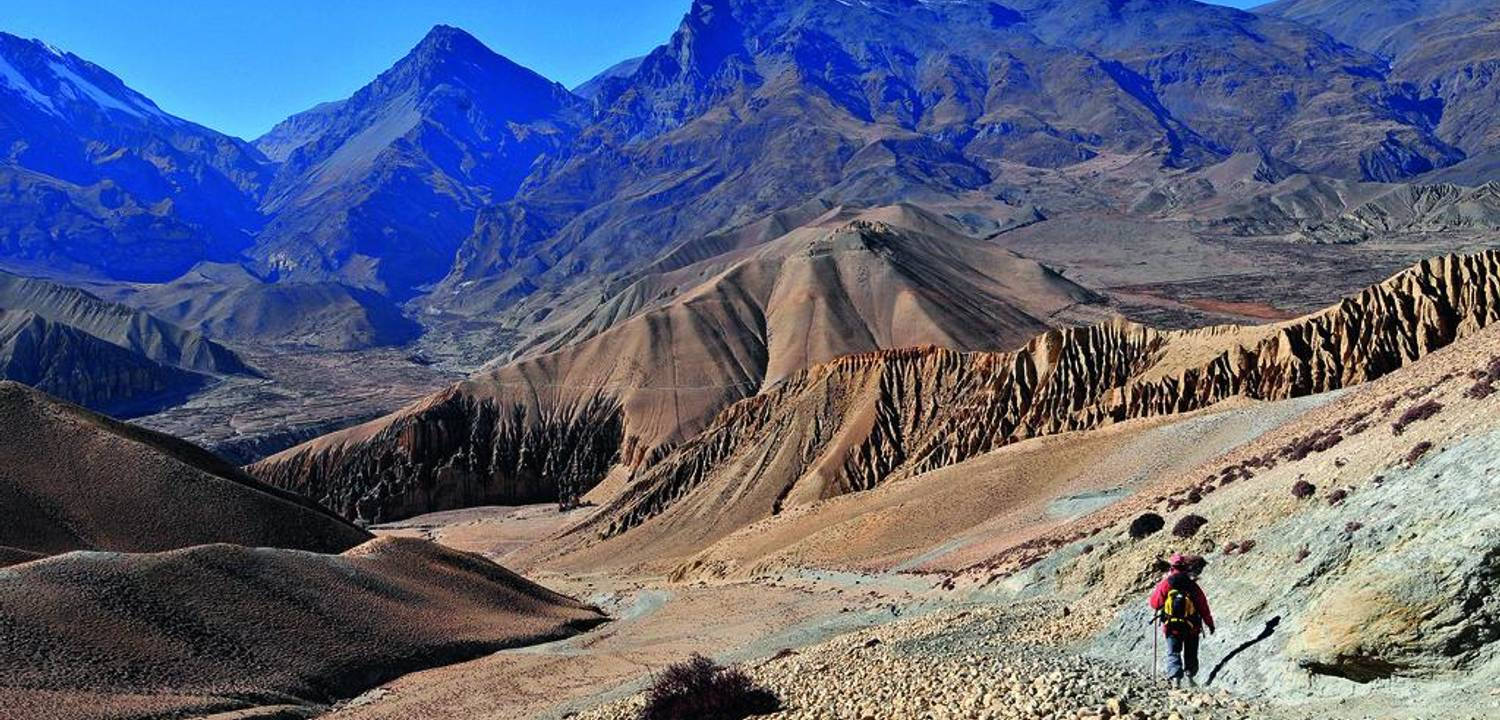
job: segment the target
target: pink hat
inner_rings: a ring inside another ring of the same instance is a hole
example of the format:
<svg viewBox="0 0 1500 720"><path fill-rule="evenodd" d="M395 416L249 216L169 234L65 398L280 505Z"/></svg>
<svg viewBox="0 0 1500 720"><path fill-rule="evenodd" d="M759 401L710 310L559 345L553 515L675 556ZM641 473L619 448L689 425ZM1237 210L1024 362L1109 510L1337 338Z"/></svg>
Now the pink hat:
<svg viewBox="0 0 1500 720"><path fill-rule="evenodd" d="M1172 568L1184 569L1188 567L1189 563L1188 558L1180 553L1174 553L1171 557L1169 563Z"/></svg>

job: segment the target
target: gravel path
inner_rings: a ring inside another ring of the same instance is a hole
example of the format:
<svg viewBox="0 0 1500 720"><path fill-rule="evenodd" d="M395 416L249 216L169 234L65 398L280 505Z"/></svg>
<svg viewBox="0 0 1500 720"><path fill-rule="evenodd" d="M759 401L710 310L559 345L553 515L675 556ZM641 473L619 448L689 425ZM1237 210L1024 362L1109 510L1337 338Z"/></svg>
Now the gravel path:
<svg viewBox="0 0 1500 720"><path fill-rule="evenodd" d="M845 635L823 644L742 666L762 685L778 694L786 710L769 717L793 719L884 719L938 720L965 718L978 720L1092 718L1130 718L1164 720L1206 720L1279 717L1273 709L1215 690L1172 690L1167 684L1120 665L1081 656L1063 649L1013 641L1014 631L1033 622L1046 608L1014 609L990 605L950 610ZM636 717L643 700L639 695L580 713L578 720L623 720Z"/></svg>

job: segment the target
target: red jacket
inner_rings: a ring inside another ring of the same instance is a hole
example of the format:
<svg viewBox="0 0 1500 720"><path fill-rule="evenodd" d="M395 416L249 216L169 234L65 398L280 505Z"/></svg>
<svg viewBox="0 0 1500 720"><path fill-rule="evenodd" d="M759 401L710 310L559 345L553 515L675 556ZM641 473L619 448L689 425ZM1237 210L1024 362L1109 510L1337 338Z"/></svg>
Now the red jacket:
<svg viewBox="0 0 1500 720"><path fill-rule="evenodd" d="M1215 626L1207 599L1200 586L1195 581L1192 585L1192 591L1189 598L1198 612L1202 624L1211 630L1215 630ZM1183 571L1173 570L1163 577L1156 587L1149 600L1150 607L1154 610L1161 611L1170 587L1169 581L1172 576ZM1163 632L1167 628L1163 624Z"/></svg>

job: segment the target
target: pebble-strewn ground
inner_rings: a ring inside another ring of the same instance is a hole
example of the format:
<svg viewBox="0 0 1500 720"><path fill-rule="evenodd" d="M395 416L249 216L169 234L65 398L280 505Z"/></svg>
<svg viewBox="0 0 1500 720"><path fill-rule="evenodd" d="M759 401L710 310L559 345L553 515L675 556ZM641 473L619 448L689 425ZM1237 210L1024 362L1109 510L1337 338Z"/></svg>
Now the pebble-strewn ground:
<svg viewBox="0 0 1500 720"><path fill-rule="evenodd" d="M1036 610L1019 611L998 607L978 607L966 610L952 610L855 633L783 657L753 662L744 666L756 681L779 695L786 710L771 717L806 719L999 720L1003 719L1124 718L1167 720L1201 720L1287 717L1264 706L1211 689L1173 690L1165 682L1109 662L1083 657L1059 648L1010 642L1013 632L1029 623ZM636 717L644 698L637 696L581 713L578 720L623 720Z"/></svg>

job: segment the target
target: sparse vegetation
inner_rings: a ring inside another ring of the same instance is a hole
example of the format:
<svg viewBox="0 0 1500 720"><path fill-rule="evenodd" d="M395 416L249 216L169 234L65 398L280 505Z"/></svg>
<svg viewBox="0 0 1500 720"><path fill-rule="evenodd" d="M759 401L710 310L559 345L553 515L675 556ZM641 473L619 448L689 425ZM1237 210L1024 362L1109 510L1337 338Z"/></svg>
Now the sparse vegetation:
<svg viewBox="0 0 1500 720"><path fill-rule="evenodd" d="M1432 442L1424 441L1414 446L1406 455L1405 459L1406 465L1412 465L1432 450L1434 446Z"/></svg>
<svg viewBox="0 0 1500 720"><path fill-rule="evenodd" d="M1231 542L1225 545L1223 551L1225 555L1247 554L1256 546L1256 542L1252 538L1235 542Z"/></svg>
<svg viewBox="0 0 1500 720"><path fill-rule="evenodd" d="M1428 400L1411 407L1404 412L1392 426L1394 434L1400 435L1412 424L1434 417L1443 410L1444 406L1433 400Z"/></svg>
<svg viewBox="0 0 1500 720"><path fill-rule="evenodd" d="M1134 519L1129 528L1129 534L1132 539L1141 539L1151 535L1165 528L1165 519L1157 513L1147 512Z"/></svg>
<svg viewBox="0 0 1500 720"><path fill-rule="evenodd" d="M1494 383L1500 382L1500 357L1496 357L1489 362L1486 367L1477 369L1471 372L1470 377L1476 382L1465 393L1466 397L1477 400L1484 399L1495 393Z"/></svg>
<svg viewBox="0 0 1500 720"><path fill-rule="evenodd" d="M737 669L723 667L703 656L695 654L689 660L669 667L654 677L647 694L647 702L640 715L641 720L735 720L775 712L781 708L780 700L772 693L756 686L748 675Z"/></svg>
<svg viewBox="0 0 1500 720"><path fill-rule="evenodd" d="M1310 497L1315 494L1317 489L1315 485L1305 480L1298 480L1292 487L1291 492L1293 496L1300 499L1304 499Z"/></svg>
<svg viewBox="0 0 1500 720"><path fill-rule="evenodd" d="M1337 505L1345 500L1348 496L1348 492L1344 489L1336 489L1327 495L1327 501L1330 506Z"/></svg>
<svg viewBox="0 0 1500 720"><path fill-rule="evenodd" d="M1194 514L1190 514L1182 517L1174 526L1172 532L1173 535L1180 538L1190 538L1196 535L1201 528L1208 523L1207 519L1201 516Z"/></svg>
<svg viewBox="0 0 1500 720"><path fill-rule="evenodd" d="M1294 562L1299 564L1310 555L1310 551L1308 547L1304 546L1298 550L1294 557Z"/></svg>
<svg viewBox="0 0 1500 720"><path fill-rule="evenodd" d="M1281 450L1281 456L1292 461L1299 461L1311 454L1325 452L1342 442L1344 438L1341 431L1325 429L1295 439Z"/></svg>
<svg viewBox="0 0 1500 720"><path fill-rule="evenodd" d="M1345 530L1346 534L1352 534L1363 528L1363 524L1357 521L1351 521L1346 523Z"/></svg>

